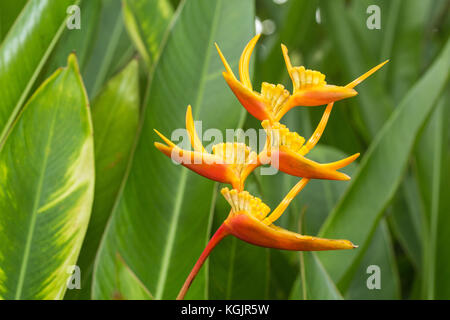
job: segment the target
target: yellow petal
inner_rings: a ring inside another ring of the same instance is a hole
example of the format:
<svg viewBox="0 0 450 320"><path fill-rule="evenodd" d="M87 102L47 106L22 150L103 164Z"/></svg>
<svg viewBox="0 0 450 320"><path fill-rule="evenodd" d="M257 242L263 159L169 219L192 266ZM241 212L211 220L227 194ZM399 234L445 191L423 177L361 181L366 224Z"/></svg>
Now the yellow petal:
<svg viewBox="0 0 450 320"><path fill-rule="evenodd" d="M252 86L249 73L249 64L251 56L251 55L258 40L259 40L260 34L257 34L256 36L252 38L246 46L240 58L239 65L239 70L240 80L244 85L245 86L251 90L252 90Z"/></svg>
<svg viewBox="0 0 450 320"><path fill-rule="evenodd" d="M353 88L357 85L359 84L375 72L387 63L390 60L387 60L374 67L367 72L361 76L354 80L350 83L345 86L348 88Z"/></svg>
<svg viewBox="0 0 450 320"><path fill-rule="evenodd" d="M233 172L227 164L221 163L222 160L208 153L200 153L202 152L184 150L176 146L167 146L157 142L154 143L156 148L174 161L184 166L202 176L218 182L231 184L233 188L239 186L240 179Z"/></svg>
<svg viewBox="0 0 450 320"><path fill-rule="evenodd" d="M279 150L272 150L271 155L270 164L281 171L290 175L312 179L342 180L348 180L351 178L344 173L335 170L336 165L322 164L309 159L299 154L286 149L281 146ZM356 157L352 156L338 163L340 164L353 162Z"/></svg>
<svg viewBox="0 0 450 320"><path fill-rule="evenodd" d="M186 116L186 129L188 132L192 146L195 151L207 153L203 146L196 132L193 119L192 114L191 106L189 104L187 109Z"/></svg>

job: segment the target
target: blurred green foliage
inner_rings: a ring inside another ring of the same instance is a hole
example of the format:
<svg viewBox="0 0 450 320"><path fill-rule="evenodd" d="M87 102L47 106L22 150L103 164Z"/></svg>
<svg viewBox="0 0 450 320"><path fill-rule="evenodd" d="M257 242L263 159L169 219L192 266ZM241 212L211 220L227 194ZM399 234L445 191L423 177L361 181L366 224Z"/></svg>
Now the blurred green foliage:
<svg viewBox="0 0 450 320"><path fill-rule="evenodd" d="M10 178L20 170L34 169L32 164L8 158L16 150L23 150L23 160L37 156L24 147L30 137L37 143L48 138L51 121L46 108L33 103L32 94L40 91L57 68L65 66L69 54L75 52L78 62L69 67L73 80L81 76L90 104L91 114L79 120L93 127L94 152L83 168L87 173L95 163L95 185L80 199L80 207L93 207L89 224L84 210L79 212L80 227L76 233L68 224L77 219L69 200L63 199L61 208L48 219L40 220L40 196L30 188L28 198L38 200L20 213L21 225L12 223L13 207L0 212L0 231L8 228L14 236L6 247L0 243L0 298L40 298L61 298L66 290L62 280L68 260L81 266L82 288L66 291L65 299L173 299L212 234L227 216L229 208L219 192L222 186L174 165L153 147L155 127L168 136L177 128L183 128L186 105L192 104L195 120L203 120L203 128L227 128L260 129L260 122L245 112L222 77L223 66L213 45L217 41L236 74L240 53L256 31L262 33L251 62L253 88L258 91L263 81L282 84L292 89L279 44L287 45L293 64L324 72L329 84L344 85L388 58L390 62L356 89L360 95L336 103L323 136L310 158L319 162L330 162L360 151L360 161L342 170L352 177L352 182L313 180L276 223L294 232L353 240L360 247L350 252L297 253L256 247L230 237L219 244L203 267L187 297L197 299L450 299L450 200L446 187L450 177L450 122L448 77L450 57L450 0L72 0L0 1L0 164L0 185L4 191L40 185L37 190L53 190L55 170L62 170L70 177L72 167L84 158L63 153L47 166L43 164L37 170L43 173L24 181ZM299 179L280 173L275 176L250 175L247 188L273 209ZM60 144L48 145L52 153L74 142L71 132L81 131L65 101L81 90L78 81L66 79L61 100L47 94L48 105L58 109L67 128L57 127ZM308 139L317 124L325 107L296 107L282 121L291 129ZM80 6L80 29L68 29L65 23L68 5ZM16 140L20 127L32 119L42 121L41 127ZM36 228L42 237L63 234L74 241L32 241ZM368 266L379 266L381 289L370 289L371 270ZM0 191L0 207L21 201L19 195ZM60 287L48 289L47 280L56 279ZM8 261L14 261L22 267L15 272ZM48 251L60 258L49 262ZM87 106L80 100L78 107L81 113Z"/></svg>

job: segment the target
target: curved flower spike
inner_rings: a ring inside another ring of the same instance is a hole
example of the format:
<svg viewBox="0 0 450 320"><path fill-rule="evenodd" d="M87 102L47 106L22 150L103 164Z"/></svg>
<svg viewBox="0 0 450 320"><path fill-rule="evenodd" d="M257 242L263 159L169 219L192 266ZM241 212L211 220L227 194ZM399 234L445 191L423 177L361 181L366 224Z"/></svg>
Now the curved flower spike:
<svg viewBox="0 0 450 320"><path fill-rule="evenodd" d="M323 105L354 96L358 93L353 88L384 65L386 61L373 68L365 74L345 86L328 85L325 80L325 75L317 71L309 70L302 67L292 67L290 60L288 56L286 47L282 45L283 54L288 71L293 83L293 91L292 95L280 84L276 85L265 82L262 83L261 89L261 93L253 91L248 68L251 55L260 35L259 33L246 46L241 56L239 63L239 68L240 82L235 76L228 63L216 43L216 47L226 70L223 74L226 81L240 102L247 110L251 114L259 120L279 121L287 111L296 106L316 106Z"/></svg>
<svg viewBox="0 0 450 320"><path fill-rule="evenodd" d="M317 251L350 249L357 248L354 244L347 240L335 240L303 235L283 229L272 224L283 214L283 213L296 195L305 187L309 180L304 178L297 183L274 211L270 214L270 208L258 198L251 195L246 191L230 190L227 188L222 189L221 192L230 205L231 209L229 216L218 229L208 243L186 280L177 297L178 300L183 299L192 282L207 258L216 245L226 236L232 235L248 243L263 247L299 251Z"/></svg>
<svg viewBox="0 0 450 320"><path fill-rule="evenodd" d="M294 197L300 192L309 181L309 179L302 179L289 193L282 201L278 207L269 215L270 208L259 199L251 195L246 191L239 192L235 189L231 190L227 188L222 189L221 192L232 208L230 213L224 224L227 231L238 238L249 243L259 246L286 250L305 251L319 251L328 250L351 249L357 247L347 240L339 240L327 239L303 235L283 229L272 224L277 219L280 217Z"/></svg>
<svg viewBox="0 0 450 320"><path fill-rule="evenodd" d="M264 120L262 123L267 135L267 141L264 152L259 155L260 161L264 163L269 163L274 167L287 174L310 179L349 180L349 176L336 170L346 166L355 160L359 156L359 152L347 158L335 162L324 164L318 163L303 156L309 152L310 148L308 144L304 145L305 139L295 132L290 132L286 126L277 122L270 124L269 120Z"/></svg>
<svg viewBox="0 0 450 320"><path fill-rule="evenodd" d="M192 115L191 106L188 106L186 114L186 128L194 151L186 150L182 149L156 130L155 131L167 145L157 142L154 143L155 147L173 160L179 163L193 171L209 179L220 182L231 184L235 189L242 190L246 178L254 169L260 165L257 155L249 147L242 143L222 143L214 145L212 149L212 154L206 151L196 133Z"/></svg>

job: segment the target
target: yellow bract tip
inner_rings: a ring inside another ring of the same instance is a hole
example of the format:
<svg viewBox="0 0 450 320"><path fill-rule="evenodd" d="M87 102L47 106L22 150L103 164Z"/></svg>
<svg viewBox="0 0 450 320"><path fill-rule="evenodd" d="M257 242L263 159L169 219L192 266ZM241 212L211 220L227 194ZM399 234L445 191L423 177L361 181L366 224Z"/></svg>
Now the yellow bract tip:
<svg viewBox="0 0 450 320"><path fill-rule="evenodd" d="M367 72L356 79L354 80L350 83L345 86L348 88L353 88L359 84L382 67L387 63L389 62L389 59L388 59L374 67Z"/></svg>
<svg viewBox="0 0 450 320"><path fill-rule="evenodd" d="M168 146L175 147L175 144L167 138L161 133L158 130L154 129L153 129L160 137Z"/></svg>
<svg viewBox="0 0 450 320"><path fill-rule="evenodd" d="M229 74L235 78L236 78L231 68L221 51L217 43L215 41L215 45L224 66L227 71L228 75Z"/></svg>
<svg viewBox="0 0 450 320"><path fill-rule="evenodd" d="M249 41L244 50L241 56L239 63L239 70L240 80L242 84L251 90L252 90L252 85L250 80L249 69L249 64L252 53L257 42L261 34L257 34Z"/></svg>

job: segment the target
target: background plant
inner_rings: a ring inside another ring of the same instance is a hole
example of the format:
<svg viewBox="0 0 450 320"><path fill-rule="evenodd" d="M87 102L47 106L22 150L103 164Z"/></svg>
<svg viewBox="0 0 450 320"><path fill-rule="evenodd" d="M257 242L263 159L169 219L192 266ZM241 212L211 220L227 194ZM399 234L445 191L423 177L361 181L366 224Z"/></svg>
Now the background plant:
<svg viewBox="0 0 450 320"><path fill-rule="evenodd" d="M448 0L318 1L226 0L146 0L50 1L0 1L0 298L131 299L173 299L209 237L228 213L228 205L218 194L221 186L174 166L154 149L154 126L167 133L182 124L186 105L192 103L194 118L203 120L206 128L259 128L259 123L245 114L221 76L223 67L213 45L216 40L235 71L242 47L255 33L255 17L261 22L263 34L255 54L253 83L257 90L261 81L289 84L279 45L288 45L293 63L325 72L331 83L347 83L372 66L388 58L391 62L358 88L359 96L337 103L322 141L310 157L324 163L361 151L360 163L347 168L352 182L312 181L291 205L289 214L283 215L279 224L288 229L334 238L346 238L361 246L352 252L294 253L253 247L235 239L225 239L215 250L190 289L187 298L208 299L272 298L277 299L349 299L450 298L450 255L447 247L450 231L450 205L444 183L450 178L449 153L448 65L450 58ZM264 198L273 209L296 179L285 175L252 177L247 182L249 191ZM320 108L295 108L285 124L309 137L324 110ZM82 290L66 290L67 266L75 264L81 267ZM81 8L81 29L66 29L66 7L75 4ZM368 265L378 265L381 270L381 290L369 290L366 285ZM381 29L367 29L367 6L374 4L381 8Z"/></svg>

